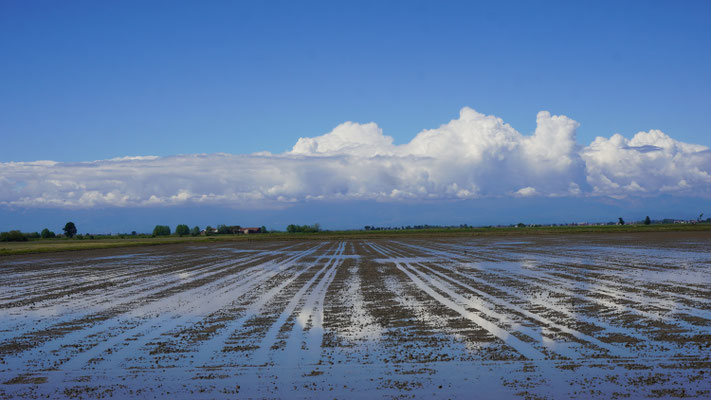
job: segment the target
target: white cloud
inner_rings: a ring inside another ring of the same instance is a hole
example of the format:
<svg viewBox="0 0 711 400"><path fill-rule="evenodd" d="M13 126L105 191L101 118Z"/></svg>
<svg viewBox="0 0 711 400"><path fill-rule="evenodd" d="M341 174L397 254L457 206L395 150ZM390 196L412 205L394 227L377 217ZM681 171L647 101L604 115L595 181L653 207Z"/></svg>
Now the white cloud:
<svg viewBox="0 0 711 400"><path fill-rule="evenodd" d="M587 181L592 187L592 194L614 196L618 197L633 194L655 195L661 193L689 194L706 196L711 195L711 151L704 146L680 142L657 130L637 133L631 140L615 133L610 139L599 137L581 151L581 157L585 160L587 171Z"/></svg>
<svg viewBox="0 0 711 400"><path fill-rule="evenodd" d="M392 155L394 150L392 137L383 135L382 130L374 123L359 124L350 121L339 125L330 132L321 136L310 138L300 138L289 154L314 156L325 155L344 155L366 157L370 157L382 155Z"/></svg>
<svg viewBox="0 0 711 400"><path fill-rule="evenodd" d="M711 150L704 146L679 142L659 131L639 132L631 140L617 134L609 138L598 137L589 146L581 147L576 140L577 122L565 116L553 116L547 112L538 112L536 129L532 136L523 135L498 118L463 107L458 118L437 128L420 132L409 143L398 145L375 124L343 123L325 135L299 139L291 151L276 155L266 152L249 155L199 154L164 157L149 156L125 157L81 163L63 163L48 161L0 163L0 205L26 207L66 207L73 208L146 206L192 204L219 204L244 208L283 207L297 202L327 200L423 201L441 199L467 199L483 197L576 196L654 196L665 193L711 197Z"/></svg>
<svg viewBox="0 0 711 400"><path fill-rule="evenodd" d="M537 192L535 188L529 186L529 187L522 188L515 192L515 195L519 197L529 197L534 196L538 193Z"/></svg>

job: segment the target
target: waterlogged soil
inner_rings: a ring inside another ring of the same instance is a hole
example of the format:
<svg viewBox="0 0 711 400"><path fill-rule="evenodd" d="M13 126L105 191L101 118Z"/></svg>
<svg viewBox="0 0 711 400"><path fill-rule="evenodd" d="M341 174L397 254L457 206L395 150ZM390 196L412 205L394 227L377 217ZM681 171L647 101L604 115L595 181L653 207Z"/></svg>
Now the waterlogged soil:
<svg viewBox="0 0 711 400"><path fill-rule="evenodd" d="M0 398L414 398L711 398L711 234L700 232L517 237L515 241L502 238L427 238L368 240L210 243L5 257L0 260Z"/></svg>

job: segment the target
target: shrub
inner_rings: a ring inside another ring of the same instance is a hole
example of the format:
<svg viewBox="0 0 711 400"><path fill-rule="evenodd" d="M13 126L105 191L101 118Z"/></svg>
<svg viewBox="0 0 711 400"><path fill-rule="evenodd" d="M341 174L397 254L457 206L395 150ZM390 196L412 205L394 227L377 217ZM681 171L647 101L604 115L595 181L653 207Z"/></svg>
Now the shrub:
<svg viewBox="0 0 711 400"><path fill-rule="evenodd" d="M199 236L200 234L200 228L197 226L196 226L192 228L190 232L191 236Z"/></svg>
<svg viewBox="0 0 711 400"><path fill-rule="evenodd" d="M222 225L218 225L217 230L218 230L217 234L236 234L240 233L240 231L241 227L236 225L234 226L228 226L224 224L220 224Z"/></svg>
<svg viewBox="0 0 711 400"><path fill-rule="evenodd" d="M26 241L28 240L27 236L18 230L12 230L12 231L0 233L0 241L6 242L13 241Z"/></svg>

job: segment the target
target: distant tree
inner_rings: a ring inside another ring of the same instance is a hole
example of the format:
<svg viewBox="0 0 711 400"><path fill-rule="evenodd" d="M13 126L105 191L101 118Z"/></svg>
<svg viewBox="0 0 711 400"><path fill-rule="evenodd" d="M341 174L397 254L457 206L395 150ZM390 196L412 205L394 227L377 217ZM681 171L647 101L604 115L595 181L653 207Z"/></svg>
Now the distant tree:
<svg viewBox="0 0 711 400"><path fill-rule="evenodd" d="M48 228L46 228L42 230L40 236L44 239L52 238L56 236L54 232L50 231Z"/></svg>
<svg viewBox="0 0 711 400"><path fill-rule="evenodd" d="M175 233L180 236L185 236L190 234L190 229L187 225L183 224L179 224L176 228Z"/></svg>
<svg viewBox="0 0 711 400"><path fill-rule="evenodd" d="M0 233L0 242L19 241L26 241L28 240L27 236L22 233L21 231L17 230L12 230L12 231Z"/></svg>
<svg viewBox="0 0 711 400"><path fill-rule="evenodd" d="M137 234L137 233L135 230L131 232L132 237L133 236L136 236Z"/></svg>
<svg viewBox="0 0 711 400"><path fill-rule="evenodd" d="M310 226L308 225L297 225L291 224L287 226L287 232L292 233L310 233L319 232L320 230L320 226L318 223Z"/></svg>
<svg viewBox="0 0 711 400"><path fill-rule="evenodd" d="M237 225L234 225L230 226L225 224L221 224L217 226L217 234L237 234L241 233L241 227Z"/></svg>
<svg viewBox="0 0 711 400"><path fill-rule="evenodd" d="M619 217L618 220L618 224L621 225L625 225L625 222L622 217Z"/></svg>
<svg viewBox="0 0 711 400"><path fill-rule="evenodd" d="M153 235L156 236L167 236L171 234L171 231L169 226L161 225L156 225L153 231Z"/></svg>
<svg viewBox="0 0 711 400"><path fill-rule="evenodd" d="M260 231L262 233L268 233L268 231L266 227L267 226L261 226Z"/></svg>
<svg viewBox="0 0 711 400"><path fill-rule="evenodd" d="M63 230L65 235L70 238L74 237L77 233L77 229L74 223L72 222L67 222L64 227Z"/></svg>
<svg viewBox="0 0 711 400"><path fill-rule="evenodd" d="M516 226L520 228L525 227L525 224L521 222L516 225Z"/></svg>
<svg viewBox="0 0 711 400"><path fill-rule="evenodd" d="M200 229L197 225L190 230L191 237L192 236L199 236L200 234Z"/></svg>
<svg viewBox="0 0 711 400"><path fill-rule="evenodd" d="M645 221L644 219L644 223L645 225L649 225L651 224L651 220L649 216L646 216Z"/></svg>
<svg viewBox="0 0 711 400"><path fill-rule="evenodd" d="M212 227L208 225L205 229L206 236L209 236L213 234L213 229L215 228L212 228Z"/></svg>
<svg viewBox="0 0 711 400"><path fill-rule="evenodd" d="M704 214L705 213L701 213L697 219L697 222L702 222L702 218Z"/></svg>

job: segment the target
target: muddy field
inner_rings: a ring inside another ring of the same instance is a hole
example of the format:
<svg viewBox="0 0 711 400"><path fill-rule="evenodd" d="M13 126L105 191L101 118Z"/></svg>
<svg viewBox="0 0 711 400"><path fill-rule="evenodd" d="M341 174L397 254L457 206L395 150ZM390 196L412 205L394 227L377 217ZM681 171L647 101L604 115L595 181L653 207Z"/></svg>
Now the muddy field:
<svg viewBox="0 0 711 400"><path fill-rule="evenodd" d="M413 398L588 398L711 397L711 235L701 232L496 238L475 238L213 243L0 257L0 398L106 398L110 397L231 398Z"/></svg>

